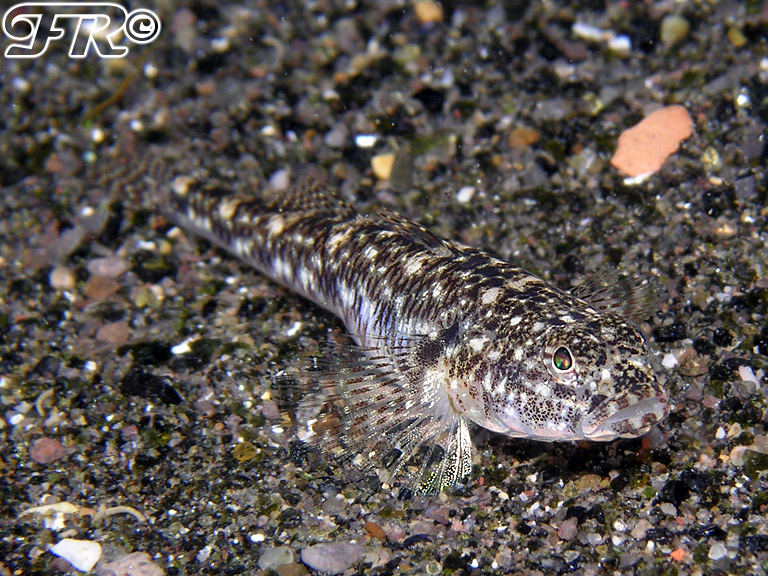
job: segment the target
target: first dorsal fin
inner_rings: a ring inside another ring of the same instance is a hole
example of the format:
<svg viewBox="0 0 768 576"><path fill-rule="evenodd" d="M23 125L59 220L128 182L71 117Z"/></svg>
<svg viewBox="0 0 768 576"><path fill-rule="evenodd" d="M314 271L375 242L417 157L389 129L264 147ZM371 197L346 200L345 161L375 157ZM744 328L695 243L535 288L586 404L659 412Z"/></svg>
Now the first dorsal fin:
<svg viewBox="0 0 768 576"><path fill-rule="evenodd" d="M327 213L342 216L351 216L356 213L355 209L341 198L336 192L326 185L311 178L305 178L298 184L287 191L286 196L275 204L275 209L282 212Z"/></svg>
<svg viewBox="0 0 768 576"><path fill-rule="evenodd" d="M651 279L640 277L623 277L613 270L585 280L570 290L571 294L587 302L600 312L613 312L618 313L634 322L640 322L646 320L658 311L665 292L664 288Z"/></svg>

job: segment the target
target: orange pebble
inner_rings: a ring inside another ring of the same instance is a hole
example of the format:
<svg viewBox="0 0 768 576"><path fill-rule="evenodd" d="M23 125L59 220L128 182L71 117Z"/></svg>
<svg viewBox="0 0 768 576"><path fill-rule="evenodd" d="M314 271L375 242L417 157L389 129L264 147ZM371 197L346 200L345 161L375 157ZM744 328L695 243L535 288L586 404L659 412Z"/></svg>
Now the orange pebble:
<svg viewBox="0 0 768 576"><path fill-rule="evenodd" d="M668 156L676 152L679 147L680 142L691 136L693 127L693 122L687 110L683 106L673 105L656 111L652 113L635 126L623 132L619 138L618 147L611 161L611 165L632 178L644 175L649 175L659 170Z"/></svg>

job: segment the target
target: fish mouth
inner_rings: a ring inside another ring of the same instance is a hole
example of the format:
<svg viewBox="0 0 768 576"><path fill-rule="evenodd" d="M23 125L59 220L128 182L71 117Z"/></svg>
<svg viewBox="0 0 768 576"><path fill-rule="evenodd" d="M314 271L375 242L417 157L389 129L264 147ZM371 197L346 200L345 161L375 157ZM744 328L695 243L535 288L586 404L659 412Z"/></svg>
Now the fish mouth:
<svg viewBox="0 0 768 576"><path fill-rule="evenodd" d="M600 404L581 421L581 433L585 439L596 441L608 441L619 437L632 438L641 436L648 432L651 427L665 418L669 412L668 400L665 395L660 395L634 400L624 396L617 399L609 399Z"/></svg>

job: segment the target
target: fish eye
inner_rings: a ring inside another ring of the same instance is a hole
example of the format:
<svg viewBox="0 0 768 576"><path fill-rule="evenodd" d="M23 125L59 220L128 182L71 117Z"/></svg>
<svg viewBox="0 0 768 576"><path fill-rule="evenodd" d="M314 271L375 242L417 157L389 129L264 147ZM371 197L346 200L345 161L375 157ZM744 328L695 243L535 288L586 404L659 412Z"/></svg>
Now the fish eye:
<svg viewBox="0 0 768 576"><path fill-rule="evenodd" d="M554 351L552 358L552 363L557 370L563 372L567 372L571 370L573 366L573 358L568 348L561 346Z"/></svg>

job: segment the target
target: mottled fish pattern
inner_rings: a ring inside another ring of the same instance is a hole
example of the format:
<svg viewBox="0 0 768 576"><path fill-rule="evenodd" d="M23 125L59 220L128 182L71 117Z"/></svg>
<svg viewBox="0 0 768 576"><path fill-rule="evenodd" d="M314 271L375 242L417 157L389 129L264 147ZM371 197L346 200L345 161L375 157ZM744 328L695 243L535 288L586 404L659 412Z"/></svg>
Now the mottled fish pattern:
<svg viewBox="0 0 768 576"><path fill-rule="evenodd" d="M656 381L644 337L627 317L628 309L609 298L589 299L589 288L569 293L488 254L439 237L390 210L363 216L324 186L309 183L269 206L262 199L234 197L222 191L206 190L190 179L177 177L172 186L172 219L180 226L210 240L273 279L340 317L356 343L353 361L342 362L322 387L337 414L332 420L313 414L300 423L302 440L323 439L333 429L344 452L355 451L394 460L395 473L408 462L421 462L415 487L432 492L454 484L471 472L472 445L468 422L508 436L546 441L587 440L603 441L642 435L668 414L668 394Z"/></svg>

